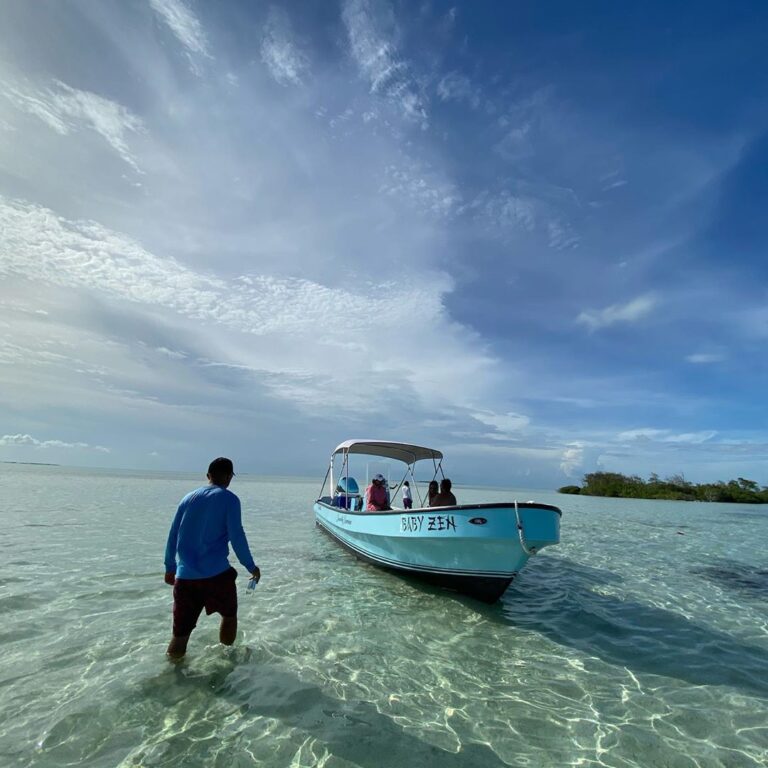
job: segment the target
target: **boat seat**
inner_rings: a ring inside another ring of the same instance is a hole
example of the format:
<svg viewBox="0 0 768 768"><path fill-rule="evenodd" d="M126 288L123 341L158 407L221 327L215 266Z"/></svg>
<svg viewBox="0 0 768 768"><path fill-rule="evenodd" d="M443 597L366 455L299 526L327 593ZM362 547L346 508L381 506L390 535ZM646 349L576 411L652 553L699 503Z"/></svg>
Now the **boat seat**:
<svg viewBox="0 0 768 768"><path fill-rule="evenodd" d="M362 506L362 500L360 496L356 495L341 493L337 493L333 498L332 505L336 507L353 511L359 510Z"/></svg>

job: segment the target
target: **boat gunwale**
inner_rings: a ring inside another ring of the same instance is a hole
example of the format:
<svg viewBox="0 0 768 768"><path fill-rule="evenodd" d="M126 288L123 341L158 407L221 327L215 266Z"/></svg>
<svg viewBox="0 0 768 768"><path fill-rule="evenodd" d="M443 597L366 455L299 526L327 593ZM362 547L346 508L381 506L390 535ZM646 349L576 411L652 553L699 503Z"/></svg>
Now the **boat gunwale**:
<svg viewBox="0 0 768 768"><path fill-rule="evenodd" d="M351 510L329 504L318 498L315 503L334 511L356 516L387 515L412 515L417 512L428 511L438 511L442 512L451 511L464 511L478 509L485 509L514 508L516 503L518 509L541 509L555 512L562 518L562 510L553 505L531 501L523 502L494 502L435 507L419 507L408 510L404 509L376 510Z"/></svg>

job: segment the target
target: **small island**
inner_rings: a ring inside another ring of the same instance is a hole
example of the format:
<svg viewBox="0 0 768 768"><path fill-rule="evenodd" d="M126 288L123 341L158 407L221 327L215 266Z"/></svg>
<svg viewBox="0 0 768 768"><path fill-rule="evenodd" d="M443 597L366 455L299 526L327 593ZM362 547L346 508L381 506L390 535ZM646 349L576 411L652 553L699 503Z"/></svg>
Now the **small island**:
<svg viewBox="0 0 768 768"><path fill-rule="evenodd" d="M662 480L654 472L647 481L637 476L626 476L620 473L606 472L596 472L585 475L581 486L569 485L558 489L559 493L622 498L633 498L761 504L768 503L768 486L761 487L754 481L743 478L726 482L695 484L688 481L681 475L674 475Z"/></svg>

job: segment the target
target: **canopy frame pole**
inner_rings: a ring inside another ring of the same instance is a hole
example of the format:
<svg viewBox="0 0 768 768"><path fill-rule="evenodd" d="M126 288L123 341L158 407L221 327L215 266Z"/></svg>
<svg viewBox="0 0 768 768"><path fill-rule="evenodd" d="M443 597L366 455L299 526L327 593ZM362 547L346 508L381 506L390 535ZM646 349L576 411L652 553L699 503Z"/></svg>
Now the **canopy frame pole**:
<svg viewBox="0 0 768 768"><path fill-rule="evenodd" d="M424 502L421 496L420 490L415 476L415 461L411 466L411 478L413 481L413 487L416 492L417 497L419 502L419 508L423 508Z"/></svg>
<svg viewBox="0 0 768 768"><path fill-rule="evenodd" d="M438 471L444 480L445 476L442 467L442 459L439 460L439 462L435 462L435 460L433 457L433 465L434 469L433 480L437 479Z"/></svg>
<svg viewBox="0 0 768 768"><path fill-rule="evenodd" d="M332 486L332 473L333 459L331 459L331 462L324 478L320 491L318 498L322 498L324 489L327 481L328 481L329 475L331 475L331 488Z"/></svg>
<svg viewBox="0 0 768 768"><path fill-rule="evenodd" d="M401 490L403 483L409 476L409 472L412 466L411 464L406 464L406 469L402 479L401 479L400 483L396 486L391 498L390 505L395 498L397 494ZM411 474L412 477L412 471Z"/></svg>

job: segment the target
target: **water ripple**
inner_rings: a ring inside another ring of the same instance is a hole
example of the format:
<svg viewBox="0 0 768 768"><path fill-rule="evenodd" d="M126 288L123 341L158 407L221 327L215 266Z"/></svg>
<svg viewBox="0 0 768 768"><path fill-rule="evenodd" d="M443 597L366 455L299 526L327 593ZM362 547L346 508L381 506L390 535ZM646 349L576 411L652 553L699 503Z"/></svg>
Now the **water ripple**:
<svg viewBox="0 0 768 768"><path fill-rule="evenodd" d="M551 497L565 506L562 546L534 558L497 605L489 606L360 563L314 529L309 505L314 488L304 483L237 478L246 527L265 576L254 595L246 598L241 577L240 637L233 649L218 646L215 618L202 618L184 662L170 665L163 657L170 627L171 590L162 583L162 551L168 523L178 498L191 487L189 477L147 477L69 470L12 468L24 481L7 484L9 515L3 534L12 556L0 561L0 606L7 620L0 633L0 717L0 764L22 768L66 765L131 768L154 766L385 766L544 766L548 765L742 767L768 764L768 609L764 598L766 565L753 545L768 535L768 516L740 517L739 508ZM463 490L462 498L492 499L478 491Z"/></svg>

